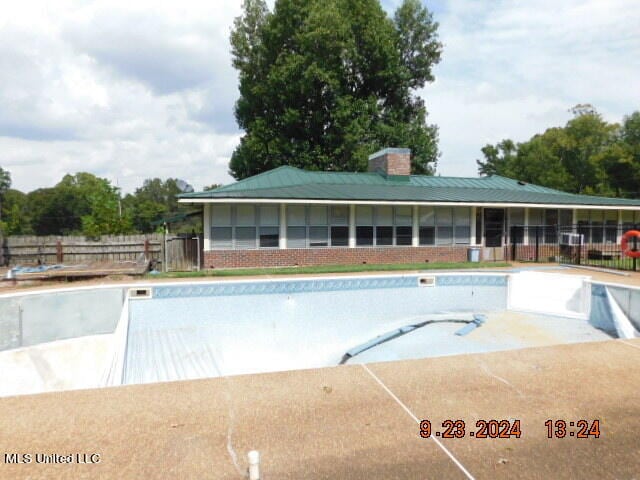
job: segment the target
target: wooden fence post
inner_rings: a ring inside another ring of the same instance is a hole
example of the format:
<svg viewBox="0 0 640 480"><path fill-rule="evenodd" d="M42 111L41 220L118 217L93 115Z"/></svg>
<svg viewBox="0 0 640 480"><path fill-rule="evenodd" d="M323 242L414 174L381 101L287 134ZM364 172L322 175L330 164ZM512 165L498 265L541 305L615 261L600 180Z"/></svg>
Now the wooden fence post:
<svg viewBox="0 0 640 480"><path fill-rule="evenodd" d="M62 263L64 258L63 253L63 249L62 242L58 239L56 242L56 257L57 263Z"/></svg>

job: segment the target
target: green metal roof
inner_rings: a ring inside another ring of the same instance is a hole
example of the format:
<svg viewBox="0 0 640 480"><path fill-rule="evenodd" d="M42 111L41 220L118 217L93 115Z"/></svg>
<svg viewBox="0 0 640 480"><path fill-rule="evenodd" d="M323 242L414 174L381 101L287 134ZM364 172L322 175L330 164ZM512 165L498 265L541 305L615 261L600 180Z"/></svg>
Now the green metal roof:
<svg viewBox="0 0 640 480"><path fill-rule="evenodd" d="M150 222L151 225L160 225L180 222L185 220L190 217L202 214L202 210L195 210L197 211L186 212L182 212L171 214L169 216L161 218L157 220Z"/></svg>
<svg viewBox="0 0 640 480"><path fill-rule="evenodd" d="M429 176L387 176L377 173L331 172L308 171L287 166L283 166L216 189L179 195L179 199L195 201L209 199L253 199L387 201L446 202L493 203L526 203L613 206L640 206L640 199L635 200L572 194L499 176L478 177L474 178Z"/></svg>

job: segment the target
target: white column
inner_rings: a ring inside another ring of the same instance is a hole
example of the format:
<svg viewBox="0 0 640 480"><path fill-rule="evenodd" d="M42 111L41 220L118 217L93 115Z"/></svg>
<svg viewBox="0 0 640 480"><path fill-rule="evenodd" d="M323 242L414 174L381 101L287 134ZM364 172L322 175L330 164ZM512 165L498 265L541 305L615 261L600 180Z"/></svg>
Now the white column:
<svg viewBox="0 0 640 480"><path fill-rule="evenodd" d="M356 204L349 204L349 233L348 244L349 248L354 248L356 245Z"/></svg>
<svg viewBox="0 0 640 480"><path fill-rule="evenodd" d="M622 230L622 210L618 210L617 232L616 239L616 243L619 244L621 243L622 237L624 233Z"/></svg>
<svg viewBox="0 0 640 480"><path fill-rule="evenodd" d="M205 203L203 206L203 250L207 251L211 250L211 211L210 204Z"/></svg>
<svg viewBox="0 0 640 480"><path fill-rule="evenodd" d="M471 207L470 231L470 245L472 246L476 245L476 225L477 207L473 206L475 207Z"/></svg>
<svg viewBox="0 0 640 480"><path fill-rule="evenodd" d="M280 204L280 211L279 216L280 224L279 247L281 249L285 249L287 245L287 225L286 208L286 204Z"/></svg>
<svg viewBox="0 0 640 480"><path fill-rule="evenodd" d="M523 244L528 246L529 242L529 233L530 233L528 228L529 224L529 208L524 208L524 226L525 224L524 233Z"/></svg>
<svg viewBox="0 0 640 480"><path fill-rule="evenodd" d="M412 247L419 247L419 206L415 204L412 208Z"/></svg>

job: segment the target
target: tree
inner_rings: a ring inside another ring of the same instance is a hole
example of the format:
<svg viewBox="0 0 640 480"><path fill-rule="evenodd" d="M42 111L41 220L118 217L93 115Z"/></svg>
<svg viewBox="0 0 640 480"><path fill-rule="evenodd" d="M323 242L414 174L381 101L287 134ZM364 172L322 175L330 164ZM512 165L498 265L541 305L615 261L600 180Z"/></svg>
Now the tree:
<svg viewBox="0 0 640 480"><path fill-rule="evenodd" d="M22 235L32 233L31 229L29 209L27 203L27 195L15 189L9 189L4 192L2 204L2 217L4 221L0 222L2 232L7 235Z"/></svg>
<svg viewBox="0 0 640 480"><path fill-rule="evenodd" d="M31 216L31 230L38 235L65 235L83 233L90 236L115 233L122 233L128 230L128 219L121 215L118 207L119 197L118 189L112 186L109 181L86 172L80 172L73 175L65 175L61 181L52 188L45 188L36 190L28 194L26 200Z"/></svg>
<svg viewBox="0 0 640 480"><path fill-rule="evenodd" d="M487 145L481 149L485 160L477 160L478 170L481 175L496 174L574 193L613 195L628 195L629 190L636 190L640 161L634 162L633 147L634 139L640 138L640 114L635 113L625 119L625 125L621 128L618 124L606 122L592 105L580 104L569 110L575 116L562 127L549 128L544 133L535 135L529 140L516 145L510 140L506 140L495 146Z"/></svg>
<svg viewBox="0 0 640 480"><path fill-rule="evenodd" d="M244 0L244 15L236 19L231 36L233 64L238 71L240 96L236 104L235 113L239 126L246 131L230 160L230 173L240 179L286 164L314 170L366 170L368 154L386 145L412 148L412 167L415 173L432 173L438 155L436 126L426 124L427 111L424 104L413 92L433 80L432 67L439 62L442 47L437 38L437 26L428 10L416 0L407 0L399 7L393 20L387 17L377 0L277 0L272 14L262 0Z"/></svg>
<svg viewBox="0 0 640 480"><path fill-rule="evenodd" d="M617 196L636 198L640 197L640 112L636 111L623 119L623 124L619 130L618 141L601 153L597 160L601 163L606 173L611 188Z"/></svg>
<svg viewBox="0 0 640 480"><path fill-rule="evenodd" d="M11 177L9 172L0 167L0 215L2 210L1 208L4 197L5 192L10 188L11 184ZM0 216L0 220L2 219Z"/></svg>
<svg viewBox="0 0 640 480"><path fill-rule="evenodd" d="M123 234L131 231L131 220L126 211L123 216L120 207L120 196L117 188L110 185L107 180L101 179L102 181L98 189L97 188L88 195L89 208L90 212L88 214L81 217L82 229L83 234L90 237L98 237L102 235L108 235Z"/></svg>
<svg viewBox="0 0 640 480"><path fill-rule="evenodd" d="M134 194L128 194L123 200L123 205L125 210L131 217L133 226L138 232L153 232L156 228L152 223L171 213L185 212L189 207L178 203L177 195L184 192L193 191L193 187L183 180L175 178L170 178L164 181L158 177L151 179L146 179L141 187L135 190Z"/></svg>
<svg viewBox="0 0 640 480"><path fill-rule="evenodd" d="M517 150L516 146L512 140L506 139L494 146L489 144L485 145L481 150L485 159L484 161L476 160L478 167L479 175L494 175L511 176L511 173Z"/></svg>

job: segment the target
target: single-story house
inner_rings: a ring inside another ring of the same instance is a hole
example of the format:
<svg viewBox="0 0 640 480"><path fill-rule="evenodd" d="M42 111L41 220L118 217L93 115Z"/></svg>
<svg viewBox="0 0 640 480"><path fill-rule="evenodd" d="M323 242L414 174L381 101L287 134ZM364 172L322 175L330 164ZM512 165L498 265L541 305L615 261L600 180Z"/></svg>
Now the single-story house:
<svg viewBox="0 0 640 480"><path fill-rule="evenodd" d="M510 226L516 225L524 227L538 225L554 228L588 226L593 239L619 244L622 227L640 224L640 200L635 200L572 194L499 176L468 178L410 175L410 149L387 148L370 156L368 173L306 171L286 165L213 190L180 195L179 202L202 204L204 219L204 267L211 268L368 263L415 263L429 261L465 261L470 246L481 247L484 259L502 259L508 252ZM522 242L534 241L525 233Z"/></svg>

